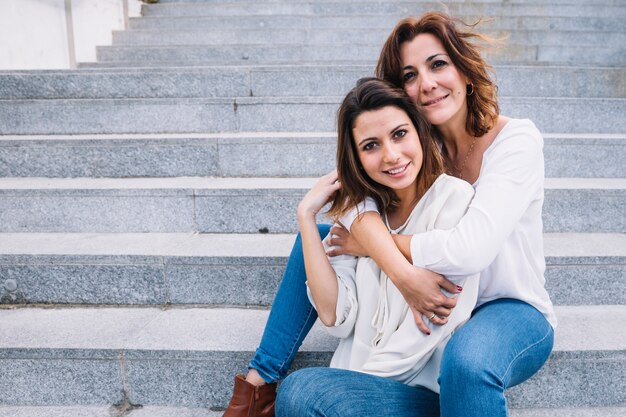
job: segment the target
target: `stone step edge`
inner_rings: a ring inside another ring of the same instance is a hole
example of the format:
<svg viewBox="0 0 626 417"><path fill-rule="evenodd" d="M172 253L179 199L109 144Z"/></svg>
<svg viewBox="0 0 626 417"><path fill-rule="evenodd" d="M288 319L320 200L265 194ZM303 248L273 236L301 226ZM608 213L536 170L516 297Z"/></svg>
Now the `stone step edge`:
<svg viewBox="0 0 626 417"><path fill-rule="evenodd" d="M366 42L341 44L329 42L311 43L280 43L278 42L269 44L265 43L261 44L249 43L228 43L212 44L208 43L202 44L175 44L171 45L165 44L119 44L95 46L97 51L121 52L141 50L176 49L190 50L238 48L242 49L245 48L249 49L258 48L270 49L295 48L295 47L314 50L328 48L326 49L336 48L339 46L364 47L381 48L380 42ZM617 48L610 46L594 46L590 44L574 45L565 45L533 43L520 42L518 43L507 43L506 48L524 51L533 49L530 48L556 48L578 50L608 50L615 51ZM491 59L498 56L498 53L503 54L503 50L496 50L490 55ZM106 61L116 62L108 58ZM581 63L574 63L575 67ZM595 63L591 66L596 66L599 64ZM291 65L297 65L293 61Z"/></svg>
<svg viewBox="0 0 626 417"><path fill-rule="evenodd" d="M214 234L192 233L0 233L0 256L137 256L242 258L259 257L288 257L296 234ZM626 258L626 233L544 233L544 248L546 257L575 258L610 257Z"/></svg>
<svg viewBox="0 0 626 417"><path fill-rule="evenodd" d="M215 411L205 408L173 407L163 406L142 406L120 413L120 408L113 406L0 406L0 417L107 417L123 415L125 417L222 417L224 411ZM626 407L595 407L591 408L521 408L509 410L510 417L626 417Z"/></svg>
<svg viewBox="0 0 626 417"><path fill-rule="evenodd" d="M145 178L96 178L88 177L66 178L30 177L5 177L0 179L0 192L6 193L11 191L26 190L177 190L185 189L206 190L309 190L317 181L319 177L167 177ZM546 178L544 184L545 189L557 189L614 190L626 190L626 178Z"/></svg>
<svg viewBox="0 0 626 417"><path fill-rule="evenodd" d="M42 141L103 140L212 140L219 141L277 139L295 142L304 139L336 139L338 135L334 132L324 131L315 132L289 131L282 132L274 131L255 132L247 131L241 132L199 133L154 133L136 134L132 133L124 134L78 134L74 135L62 134L28 135L18 135L12 134L4 135L0 134L0 146L13 141ZM581 140L626 141L626 133L544 133L543 137L547 140Z"/></svg>
<svg viewBox="0 0 626 417"><path fill-rule="evenodd" d="M118 60L111 61L84 61L77 64L80 70L122 69L145 70L149 70L157 68L203 68L207 66L213 66L209 63L204 61L183 61L175 63L171 61L152 61L143 63L132 61ZM530 60L524 60L510 61L495 59L491 62L493 66L500 65L518 66L529 67L533 66L560 67L567 67L572 64L577 68L604 68L623 69L623 65L615 64L598 67L599 63L594 63L584 64L580 62L571 63L565 60L544 61ZM308 65L333 67L346 65L349 66L368 66L372 71L376 64L376 59L364 59L354 60L303 60L301 65ZM254 65L271 65L282 66L295 65L293 61L284 60L271 63L264 62L256 64L244 64L245 66ZM239 67L241 61L230 60L217 65L227 67Z"/></svg>
<svg viewBox="0 0 626 417"><path fill-rule="evenodd" d="M43 98L31 99L0 99L0 105L20 105L39 102L56 102L79 103L92 102L97 103L108 102L112 104L123 103L157 103L168 102L168 104L215 104L230 105L285 104L328 104L340 106L343 96L334 95L332 96L296 96L234 97L177 97L127 98L55 98L47 99ZM541 97L515 96L513 97L499 97L509 105L516 102L521 103L527 102L534 105L538 103L552 102L555 106L560 102L569 102L574 103L582 99L578 97ZM614 97L592 97L584 100L591 106L598 105L602 102L626 103L626 98Z"/></svg>
<svg viewBox="0 0 626 417"><path fill-rule="evenodd" d="M0 309L0 357L19 356L21 351L26 356L37 356L43 350L61 349L82 350L122 350L142 352L166 351L174 352L250 352L256 349L269 313L268 310L237 308L172 308L164 309L151 307L133 308L25 308ZM559 324L555 331L555 352L594 352L618 357L626 352L626 305L604 305L600 306L555 306ZM318 352L329 352L335 349L338 340L328 334L318 320L305 340L301 351Z"/></svg>
<svg viewBox="0 0 626 417"><path fill-rule="evenodd" d="M227 71L231 69L254 72L272 71L277 72L290 72L296 69L300 71L363 70L371 72L377 62L372 61L370 65L363 63L343 63L339 62L335 64L324 62L310 62L299 65L293 63L289 64L273 64L269 63L253 64L247 63L220 65L200 64L194 67L170 65L166 67L145 68L139 67L132 67L125 69L101 67L91 67L76 69L6 69L0 70L0 76L9 75L92 75L96 73L116 74L141 73L157 74L182 73L195 73L205 71ZM492 65L496 71L513 69L528 70L560 70L591 71L604 70L612 72L620 72L626 70L624 67L606 66L595 64L583 66L579 63L569 65L545 63L507 64L502 63Z"/></svg>

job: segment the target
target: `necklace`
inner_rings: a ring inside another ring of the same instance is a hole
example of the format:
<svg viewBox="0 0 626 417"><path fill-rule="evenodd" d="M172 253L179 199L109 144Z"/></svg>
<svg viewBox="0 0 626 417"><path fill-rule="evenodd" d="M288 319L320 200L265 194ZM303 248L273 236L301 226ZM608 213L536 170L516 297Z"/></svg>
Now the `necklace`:
<svg viewBox="0 0 626 417"><path fill-rule="evenodd" d="M447 152L445 152L445 157L449 163L449 167L448 174L455 176L461 179L464 179L462 173L466 166L468 160L472 153L474 149L475 144L477 140L477 137L474 137L466 154L460 166L453 164Z"/></svg>

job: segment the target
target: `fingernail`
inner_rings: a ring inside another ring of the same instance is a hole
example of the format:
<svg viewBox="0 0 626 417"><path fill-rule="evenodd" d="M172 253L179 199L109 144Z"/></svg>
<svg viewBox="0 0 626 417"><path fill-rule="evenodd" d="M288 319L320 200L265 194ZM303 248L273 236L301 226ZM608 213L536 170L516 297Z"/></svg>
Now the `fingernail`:
<svg viewBox="0 0 626 417"><path fill-rule="evenodd" d="M460 286L458 286L456 287L459 292L460 292L464 289Z"/></svg>

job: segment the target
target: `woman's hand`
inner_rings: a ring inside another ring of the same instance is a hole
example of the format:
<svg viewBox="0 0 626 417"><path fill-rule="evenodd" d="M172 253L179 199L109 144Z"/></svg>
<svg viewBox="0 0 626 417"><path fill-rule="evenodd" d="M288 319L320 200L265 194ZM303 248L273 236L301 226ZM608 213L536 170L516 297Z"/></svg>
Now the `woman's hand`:
<svg viewBox="0 0 626 417"><path fill-rule="evenodd" d="M454 294L460 293L463 289L456 285L441 275L422 268L413 267L409 270L397 280L396 285L400 291L410 307L419 330L426 334L430 334L430 330L426 324L425 319L429 320L432 324L441 325L447 323L447 318L451 313L457 302L456 298L446 297L441 291L442 289Z"/></svg>
<svg viewBox="0 0 626 417"><path fill-rule="evenodd" d="M321 177L315 185L308 191L299 204L298 209L298 217L314 217L327 203L331 201L335 192L341 187L336 170L335 170Z"/></svg>
<svg viewBox="0 0 626 417"><path fill-rule="evenodd" d="M341 225L335 224L330 230L330 234L331 236L328 242L333 248L327 252L328 256L350 255L360 257L364 257L368 256L365 250L356 240L346 228Z"/></svg>

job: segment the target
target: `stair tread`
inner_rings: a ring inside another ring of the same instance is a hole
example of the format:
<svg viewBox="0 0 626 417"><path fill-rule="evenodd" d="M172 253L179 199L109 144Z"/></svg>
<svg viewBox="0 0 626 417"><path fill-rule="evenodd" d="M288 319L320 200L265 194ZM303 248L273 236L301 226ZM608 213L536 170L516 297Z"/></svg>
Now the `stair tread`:
<svg viewBox="0 0 626 417"><path fill-rule="evenodd" d="M222 352L255 351L269 312L265 310L234 308L105 308L82 308L21 308L0 310L0 347L6 355L8 349L18 350L27 349L33 350L54 349L114 350L121 349L134 351L163 351ZM555 306L559 324L555 332L555 352L569 352L573 355L588 352L605 353L610 356L626 353L626 306ZM336 339L328 335L318 321L304 343L302 351L333 351L337 343Z"/></svg>
<svg viewBox="0 0 626 417"><path fill-rule="evenodd" d="M0 255L37 255L116 256L229 257L284 257L288 255L295 238L295 234L231 234L165 233L0 233ZM545 233L544 240L546 257L586 258L591 257L626 257L626 233Z"/></svg>
<svg viewBox="0 0 626 417"><path fill-rule="evenodd" d="M140 134L126 133L78 134L74 135L60 134L24 135L0 134L0 146L11 146L11 142L43 141L47 143L56 141L141 140L195 140L242 141L249 143L256 143L263 139L273 139L282 143L291 141L295 142L303 140L336 140L336 133L332 131L307 132L303 131L266 131L262 132L243 131L239 132L199 133L144 133ZM626 141L626 133L543 133L544 140L559 140L577 142L594 141L622 143Z"/></svg>
<svg viewBox="0 0 626 417"><path fill-rule="evenodd" d="M76 178L9 177L0 178L0 190L97 190L168 189L237 190L286 189L307 189L313 186L318 178L314 177L287 177L283 178L269 177L175 177L153 178L92 178L88 177ZM544 185L546 189L591 189L622 190L626 189L626 178L546 178Z"/></svg>
<svg viewBox="0 0 626 417"><path fill-rule="evenodd" d="M111 406L42 406L38 407L30 406L0 406L0 417L111 417ZM593 408L523 408L510 410L510 417L626 417L626 407L595 407ZM161 406L143 406L140 408L134 409L123 415L127 417L222 417L223 411L212 411L207 408L173 407Z"/></svg>

